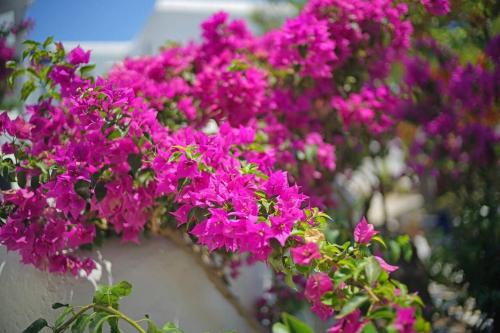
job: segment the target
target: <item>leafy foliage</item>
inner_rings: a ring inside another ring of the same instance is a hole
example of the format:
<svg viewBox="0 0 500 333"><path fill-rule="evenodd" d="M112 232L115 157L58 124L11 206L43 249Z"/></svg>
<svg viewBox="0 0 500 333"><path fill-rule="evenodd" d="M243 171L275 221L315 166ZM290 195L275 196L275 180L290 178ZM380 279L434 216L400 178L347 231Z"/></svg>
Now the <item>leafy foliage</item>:
<svg viewBox="0 0 500 333"><path fill-rule="evenodd" d="M129 282L123 281L115 285L105 286L100 286L94 296L93 303L83 306L75 306L66 304L56 303L51 307L54 309L63 309L61 313L53 325L49 325L45 319L39 319L32 323L23 333L37 333L41 331L45 328L49 328L55 333L62 333L66 332L77 333L90 332L101 333L107 325L112 333L118 333L122 332L120 327L125 324L133 328L137 333L184 333L181 329L171 322L167 322L160 328L147 316L143 319L137 321L130 318L124 313L119 311L119 303L121 298L129 296L132 290L132 286ZM144 322L146 326L144 329Z"/></svg>

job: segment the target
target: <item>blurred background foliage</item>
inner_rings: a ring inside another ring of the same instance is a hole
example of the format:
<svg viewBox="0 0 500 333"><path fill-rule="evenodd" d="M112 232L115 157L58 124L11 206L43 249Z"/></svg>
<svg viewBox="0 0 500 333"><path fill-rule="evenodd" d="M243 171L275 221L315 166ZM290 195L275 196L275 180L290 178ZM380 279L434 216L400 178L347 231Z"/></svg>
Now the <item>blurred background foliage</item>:
<svg viewBox="0 0 500 333"><path fill-rule="evenodd" d="M499 213L500 193L499 162L500 148L496 140L480 139L481 131L467 135L458 132L438 133L419 142L418 132L422 122L421 117L436 117L453 109L460 109L461 123L476 123L492 129L498 137L500 113L500 96L494 96L485 111L482 104L463 107L464 100L483 97L480 77L472 75L463 87L463 101L448 92L451 77L458 66L466 71L477 69L499 72L499 65L489 60L485 51L490 44L500 50L500 38L495 39L500 33L500 0L451 0L451 12L441 17L429 15L418 0L410 3L409 13L414 29L414 45L408 57L417 58L429 66L429 77L409 91L404 91L402 82L408 74L408 63L394 63L389 76L383 80L407 99L409 107L418 111L417 115L411 114L398 124L392 133L376 139L362 133L334 133L344 135L347 141L336 147L337 169L327 179L334 188L336 207L330 213L338 222L327 237L338 243L351 237L353 226L361 216L369 214L375 209L379 212L379 228L388 239L387 248L379 247L393 265L397 263L401 268L394 276L418 291L428 306L427 315L433 322L433 330L437 332L500 332L500 220ZM300 292L305 282L297 278L298 293L291 290L282 276L275 276L273 286L256 302L257 316L264 324L278 321L281 312L302 313L307 306ZM346 94L360 91L365 73L359 68L345 66L350 70L335 72L336 83L343 88ZM270 11L255 11L253 19L263 33L283 24L282 14ZM396 201L391 199L409 196L417 205L412 204L408 212L393 215L389 212ZM458 159L440 145L451 138L460 141L460 150ZM21 28L5 27L0 34L0 41L25 30L30 26L25 24ZM287 3L295 8L298 14L306 0L268 0L273 3ZM4 95L6 72L0 72L0 97ZM334 123L325 125L325 129L335 131L341 126ZM483 146L487 156L475 156L476 149ZM492 84L498 92L500 76L496 75ZM0 68L4 69L6 60L0 58ZM403 163L400 167L394 168L395 163ZM0 166L1 172L10 168ZM340 221L350 221L345 223L339 228Z"/></svg>
<svg viewBox="0 0 500 333"><path fill-rule="evenodd" d="M336 149L338 167L333 182L339 206L331 213L340 221L351 221L351 225L344 225L331 231L330 237L338 242L348 238L356 219L368 212L371 205L382 197L383 223L382 230L390 239L387 249L380 248L393 263L398 263L402 268L395 275L420 293L428 305L428 317L433 320L433 330L437 332L498 332L500 328L500 196L499 163L500 147L495 140L481 143L479 138L470 136L463 154L472 153L478 145L486 144L490 158L484 163L476 163L473 157L470 163L457 164L445 151L417 172L411 165L416 159L411 147L415 139L416 125L402 121L391 138L386 140L366 141L364 152ZM424 60L444 82L451 73L447 67L456 59L463 68L479 67L494 70L494 64L489 63L485 51L488 46L499 48L500 38L494 39L500 32L500 0L452 0L451 12L443 16L431 16L417 0L410 4L409 13L414 29L414 47L409 53ZM258 302L259 316L274 321L282 310L294 313L302 311L300 295L292 293L278 275L272 289ZM388 218L386 208L388 194L399 194L418 193L423 197L422 210L411 218L417 221L409 227ZM345 191L345 184L338 180L350 178L368 158L373 166L370 176L377 178L369 192L353 196ZM420 92L412 97L415 104L424 99L429 99L437 115L445 113L450 96L440 96L439 81L429 82ZM468 109L470 118L461 121L487 123L498 136L499 126L499 96L495 96L490 110ZM256 11L252 17L263 33L278 27L284 22L281 17L272 12ZM387 170L386 159L395 142L404 152L404 172L394 174ZM389 79L391 86L397 89L405 74L405 64L394 64ZM286 3L294 7L298 13L307 0L269 0L270 3ZM470 86L475 87L472 96L480 96L482 87L477 81L481 78L471 77ZM446 133L430 138L426 144L438 146ZM460 176L449 171L460 169ZM398 236L408 232L412 237ZM360 88L352 85L351 89L355 91Z"/></svg>

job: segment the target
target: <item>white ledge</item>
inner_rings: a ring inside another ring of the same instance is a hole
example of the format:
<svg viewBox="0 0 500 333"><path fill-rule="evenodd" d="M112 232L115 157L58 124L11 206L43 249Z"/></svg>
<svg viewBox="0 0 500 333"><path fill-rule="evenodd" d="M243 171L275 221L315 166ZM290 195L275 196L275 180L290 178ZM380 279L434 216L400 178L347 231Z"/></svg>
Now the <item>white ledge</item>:
<svg viewBox="0 0 500 333"><path fill-rule="evenodd" d="M169 12L213 12L223 10L235 14L242 14L240 15L250 14L256 10L270 8L278 8L286 14L293 13L293 7L287 4L268 4L260 2L238 1L203 1L195 0L191 1L185 0L158 0L155 4L155 11L162 12L160 11Z"/></svg>

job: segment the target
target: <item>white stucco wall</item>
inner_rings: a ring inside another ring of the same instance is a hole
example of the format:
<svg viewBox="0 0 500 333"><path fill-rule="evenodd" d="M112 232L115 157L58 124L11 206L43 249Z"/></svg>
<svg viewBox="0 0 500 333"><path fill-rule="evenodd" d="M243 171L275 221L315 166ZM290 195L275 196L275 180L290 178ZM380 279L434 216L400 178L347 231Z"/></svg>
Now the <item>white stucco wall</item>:
<svg viewBox="0 0 500 333"><path fill-rule="evenodd" d="M153 54L159 53L160 46L164 46L169 41L184 43L194 40L199 41L201 37L201 23L218 11L226 11L232 19L244 19L253 33L258 33L258 26L251 21L251 16L257 12L264 13L268 16L282 18L295 15L295 10L291 5L284 3L271 4L265 1L257 0L156 0L153 10L145 24L137 33L133 40L127 41L62 41L68 50L78 45L85 49L92 50L91 63L97 64L94 73L101 75L108 72L112 66L126 57Z"/></svg>
<svg viewBox="0 0 500 333"><path fill-rule="evenodd" d="M100 258L102 266L99 282L104 284L126 280L133 284L132 296L124 300L121 309L136 319L142 318L146 312L158 324L168 321L176 321L187 333L208 332L216 333L234 329L239 333L253 332L249 325L219 293L208 280L203 270L196 264L194 259L166 238L154 238L143 241L141 245L122 244L117 240L110 240L93 255ZM37 318L55 319L57 312L49 307L55 302L71 303L78 305L89 304L95 288L89 280L82 278L78 279L50 274L20 263L18 255L14 253L6 253L5 248L0 247L0 333L19 333ZM256 296L260 294L264 287L267 268L263 264L244 269L241 277L233 287L245 306L250 307ZM123 325L124 332L129 332L127 326Z"/></svg>

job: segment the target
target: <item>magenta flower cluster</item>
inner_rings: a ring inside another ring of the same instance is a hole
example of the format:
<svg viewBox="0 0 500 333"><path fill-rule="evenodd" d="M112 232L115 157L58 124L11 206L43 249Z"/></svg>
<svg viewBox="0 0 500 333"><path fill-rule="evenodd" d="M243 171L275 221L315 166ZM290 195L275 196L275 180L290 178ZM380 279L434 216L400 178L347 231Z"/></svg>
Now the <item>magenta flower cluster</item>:
<svg viewBox="0 0 500 333"><path fill-rule="evenodd" d="M361 293L377 287L378 278L397 269L379 257L367 254L377 232L364 218L355 229L353 246L340 249L318 235L323 215L311 207L332 205L330 179L342 161L337 159L338 150L355 148L364 137L379 138L395 127L395 121L411 115L413 106L395 108L409 101L400 99L384 82L393 61L412 61L406 57L412 31L406 4L390 0L311 0L297 18L289 19L283 26L260 37L253 36L242 21L230 21L226 13L217 13L202 24L202 42L168 46L156 55L125 60L113 68L107 76L94 78L86 75L91 53L78 47L66 54L58 42L53 50L37 44L30 53L32 79L44 87L37 103L27 106L25 116L13 119L6 113L0 114L0 129L8 141L1 146L2 155L14 154L17 187L2 194L2 214L8 216L0 229L0 242L10 250L19 252L23 262L55 272L91 272L95 263L76 252L83 245L92 244L103 230L115 232L125 241L138 242L143 229L168 226L183 229L198 243L213 251L248 253L255 260L274 262L278 252L281 266L288 248L290 255L287 263L306 275L304 297L311 303L313 312L323 319L331 317L338 306L353 296L345 281L338 283L332 278L342 267L379 265L378 276L363 277ZM390 285L369 300L379 305L412 309L416 296L393 296L394 285ZM365 323L358 311L351 310L330 331L357 332ZM481 70L464 68L448 87L453 92ZM401 310L401 327L412 327L415 315ZM338 305L326 304L325 299L334 295L342 300ZM464 102L477 103L471 98Z"/></svg>
<svg viewBox="0 0 500 333"><path fill-rule="evenodd" d="M409 57L405 60L407 69L405 79L408 98L401 99L396 118L415 126L411 136L409 164L419 174L427 173L439 177L441 182L453 183L468 175L468 170L494 165L498 154L494 148L500 141L500 136L497 129L498 117L497 113L500 93L500 68L499 53L500 37L498 36L490 41L485 50L483 60L478 64L471 63L463 65L456 56L432 40L426 39L418 40L418 48L424 51L428 50L435 54L435 59L425 60L422 56Z"/></svg>
<svg viewBox="0 0 500 333"><path fill-rule="evenodd" d="M7 67L7 63L15 58L16 54L15 42L17 37L18 39L24 32L32 27L33 23L29 20L24 20L17 24L12 24L10 25L3 22L0 27L0 81L2 81L0 84L0 95L2 95L4 87L2 87L3 83L8 75L9 71ZM4 96L0 96L0 102L2 98Z"/></svg>

